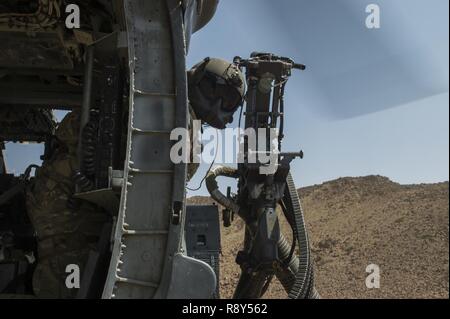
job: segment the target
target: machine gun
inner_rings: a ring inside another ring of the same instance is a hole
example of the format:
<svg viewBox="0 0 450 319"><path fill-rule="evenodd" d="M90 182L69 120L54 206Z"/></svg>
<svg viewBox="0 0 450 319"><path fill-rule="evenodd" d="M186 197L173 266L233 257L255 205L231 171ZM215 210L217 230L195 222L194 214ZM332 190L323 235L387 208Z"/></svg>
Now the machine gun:
<svg viewBox="0 0 450 319"><path fill-rule="evenodd" d="M290 163L294 158L303 157L302 151L286 153L281 152L284 124L284 95L286 84L293 69L304 70L305 66L285 57L281 57L268 53L260 53L254 52L248 60L237 57L233 60L241 69L245 69L248 88L246 96L245 123L246 132L253 130L257 141L250 141L251 137L245 134L237 169L221 166L211 170L206 179L208 191L215 200L225 207L223 215L225 226L230 225L230 216L237 214L245 221L244 249L238 253L236 260L242 272L233 298L259 298L263 296L274 276L278 278L291 298L317 298L318 294L314 289L313 270L308 238L299 198L290 173ZM236 196L226 195L220 193L216 179L219 175L238 179L238 192ZM277 212L279 204L293 231L293 241L291 245L281 232ZM298 244L299 255L295 256L295 249ZM265 157L266 161L260 159Z"/></svg>
<svg viewBox="0 0 450 319"><path fill-rule="evenodd" d="M209 265L205 257L220 244L207 238L218 222L208 224L208 232L190 226L205 223L204 207L197 212L186 206L186 188L187 164L171 162L170 150L174 143L168 136L175 128L188 128L188 100L186 66L186 51L191 34L203 27L213 17L219 0L171 0L73 1L83 9L82 30L68 30L60 14L66 10L61 1L39 0L26 6L27 21L22 18L24 1L10 1L11 5L0 6L0 53L0 81L0 113L9 115L0 117L0 143L10 141L46 141L44 161L49 163L59 146L50 110L62 109L71 111L68 137L79 146L72 159L76 165L54 189L67 189L66 182L71 186L61 211L77 210L88 202L95 212L103 215L105 219L86 260L76 298L208 298L217 295L217 255ZM272 277L277 276L293 299L314 296L312 273L307 237L297 193L289 173L289 162L302 153L280 153L283 130L284 105L283 96L285 85L292 69L304 67L289 59L267 54L255 53L247 60L236 58L235 63L247 72L248 92L245 119L247 129L279 130L277 150L259 150L274 143L269 134L254 145L247 138L238 169L216 168L208 177L207 183L215 198L226 207L225 218L234 212L246 221L245 248L236 258L242 269L242 275L235 294L236 298L262 297ZM41 215L39 199L26 206L24 197L16 196L0 213L0 230L19 235L20 242L11 246L24 252L24 256L41 244L36 225L20 219L18 226L23 226L24 231L16 232L15 216ZM24 288L17 285L17 260L0 259L0 293L18 293L35 294L28 276ZM295 245L290 245L281 233L276 212L277 205L281 205L291 226L300 251L300 258L294 257ZM214 177L227 174L240 180L238 196L223 196L218 190ZM0 192L8 201L16 192L17 177L8 175L0 155ZM276 161L252 161L253 156L268 155ZM44 228L53 228L58 235L59 228L48 221ZM60 176L59 171L49 168L48 172ZM192 242L201 249L190 251ZM10 236L1 236L10 245ZM48 17L41 26L43 12ZM37 253L37 265L43 260Z"/></svg>

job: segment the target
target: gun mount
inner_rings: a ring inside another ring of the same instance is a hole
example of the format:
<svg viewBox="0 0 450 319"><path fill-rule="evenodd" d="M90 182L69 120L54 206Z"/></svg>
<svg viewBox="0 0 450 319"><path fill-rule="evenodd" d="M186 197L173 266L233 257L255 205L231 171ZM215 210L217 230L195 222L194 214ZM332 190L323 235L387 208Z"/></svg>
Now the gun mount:
<svg viewBox="0 0 450 319"><path fill-rule="evenodd" d="M249 59L235 58L234 62L241 68L245 68L248 90L246 94L245 125L246 132L250 129L255 132L256 142L251 143L248 134L243 137L243 152L237 169L220 166L212 170L207 176L207 187L212 197L226 208L224 215L232 213L239 215L245 221L245 230L244 249L237 254L236 261L241 267L242 273L233 298L262 298L274 275L278 278L291 298L315 298L319 296L314 288L313 269L307 233L299 198L294 184L289 172L291 161L297 157L303 158L303 152L295 152L285 153L281 152L285 116L284 97L285 87L293 69L305 70L305 66L297 63L290 59L267 53L254 52ZM236 196L225 196L219 191L216 179L219 175L238 179L238 192ZM294 237L293 242L290 246L286 239L281 233L277 213L277 205L280 205L293 231ZM298 257L293 255L297 244L300 252ZM269 161L261 161L262 154Z"/></svg>
<svg viewBox="0 0 450 319"><path fill-rule="evenodd" d="M65 22L65 0L10 1L0 4L0 174L0 294L57 298L218 298L218 258L219 244L218 217L214 208L186 208L187 163L174 164L169 157L173 143L168 136L174 128L188 128L189 113L187 88L186 57L191 35L208 23L217 8L218 0L75 0L70 2L82 11L80 28L70 29ZM234 212L246 221L245 249L236 256L242 271L235 298L260 298L275 275L293 298L314 297L312 266L300 203L289 173L289 162L303 154L281 152L284 124L284 89L292 70L305 68L289 59L265 53L255 53L248 59L235 58L235 65L246 70L248 87L245 120L245 128L279 131L274 141L269 134L252 146L245 140L243 160L236 171L221 167L211 171L207 183L212 195L229 210L223 217L228 225ZM3 145L9 142L32 142L45 144L42 167L30 166L21 177L8 174L3 155ZM295 243L290 245L280 232L276 211L277 205L281 206L293 230L301 255L294 256ZM65 265L80 266L82 289L72 290L63 282L53 279L65 277ZM222 195L214 178L221 175L239 179L239 191L236 197ZM207 210L213 232L201 228L197 212ZM53 110L71 111L60 124L55 122ZM87 224L86 233L73 231L79 223L75 216L82 216ZM259 160L264 154L275 160L274 166ZM56 249L62 245L70 248L63 251Z"/></svg>

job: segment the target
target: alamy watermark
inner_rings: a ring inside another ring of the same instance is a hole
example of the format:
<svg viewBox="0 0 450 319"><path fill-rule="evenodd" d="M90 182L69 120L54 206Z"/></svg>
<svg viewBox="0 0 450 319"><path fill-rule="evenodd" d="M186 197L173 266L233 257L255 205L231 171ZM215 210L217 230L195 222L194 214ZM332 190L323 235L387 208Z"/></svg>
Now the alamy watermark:
<svg viewBox="0 0 450 319"><path fill-rule="evenodd" d="M213 128L207 128L201 134L201 121L194 120L192 131L184 128L177 128L173 130L170 135L170 139L177 142L172 146L170 153L170 158L172 162L176 164L183 163L205 163L210 164L214 162L219 162L224 164L243 163L260 164L260 174L267 175L273 174L277 171L279 154L278 143L279 132L277 128L260 128L256 130L252 128L245 129L239 128L227 128L222 130L218 130Z"/></svg>
<svg viewBox="0 0 450 319"><path fill-rule="evenodd" d="M67 15L66 18L65 22L66 28L71 29L79 29L81 26L81 17L80 8L78 5L74 4L70 4L66 6L65 11Z"/></svg>
<svg viewBox="0 0 450 319"><path fill-rule="evenodd" d="M66 277L65 284L68 289L79 289L80 287L80 269L78 265L74 264L70 264L66 266L65 272L69 274Z"/></svg>
<svg viewBox="0 0 450 319"><path fill-rule="evenodd" d="M379 289L380 287L380 267L375 264L371 264L366 267L366 272L370 274L366 277L365 283L367 288L370 289Z"/></svg>
<svg viewBox="0 0 450 319"><path fill-rule="evenodd" d="M381 25L381 13L380 6L376 4L370 4L366 6L366 10L365 10L368 15L365 22L367 28L370 29L380 29Z"/></svg>

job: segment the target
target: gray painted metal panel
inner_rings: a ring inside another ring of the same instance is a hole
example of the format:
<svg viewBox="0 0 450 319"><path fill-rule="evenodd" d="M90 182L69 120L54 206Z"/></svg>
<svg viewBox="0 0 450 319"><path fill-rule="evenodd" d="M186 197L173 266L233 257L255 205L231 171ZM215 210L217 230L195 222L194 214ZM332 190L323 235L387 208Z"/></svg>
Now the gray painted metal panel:
<svg viewBox="0 0 450 319"><path fill-rule="evenodd" d="M187 255L208 264L215 272L216 278L220 278L220 261L221 243L219 214L218 207L214 205L188 205L186 211L186 221L185 226ZM219 282L218 280L214 298L219 298Z"/></svg>
<svg viewBox="0 0 450 319"><path fill-rule="evenodd" d="M124 185L122 189L120 207L114 238L114 246L107 279L103 293L103 298L209 298L216 287L216 278L213 270L205 263L186 256L184 245L185 191L187 169L186 164L172 164L169 155L170 149L173 144L168 133L177 126L187 128L188 121L187 91L185 57L186 51L185 31L183 25L183 12L179 2L170 0L126 0L123 4L127 23L130 83L129 117L126 161L124 169Z"/></svg>
<svg viewBox="0 0 450 319"><path fill-rule="evenodd" d="M121 202L114 239L115 243L109 271L103 295L104 298L153 298L160 284L164 267L170 222L171 202L173 187L173 166L168 155L172 143L167 135L154 132L160 130L162 121L164 130L174 129L176 100L174 65L169 14L164 0L147 1L143 0L128 0L124 2L127 25L130 68L130 93L127 153L124 173L125 185L122 190ZM166 114L164 121L145 120L143 116L156 119L162 114Z"/></svg>

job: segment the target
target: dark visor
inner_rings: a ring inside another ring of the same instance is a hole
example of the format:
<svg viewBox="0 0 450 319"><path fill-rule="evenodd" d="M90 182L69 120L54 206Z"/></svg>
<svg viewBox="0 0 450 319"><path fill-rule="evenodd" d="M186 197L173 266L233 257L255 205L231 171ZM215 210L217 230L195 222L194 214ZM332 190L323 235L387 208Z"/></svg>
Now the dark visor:
<svg viewBox="0 0 450 319"><path fill-rule="evenodd" d="M222 105L222 109L229 112L236 110L239 106L242 100L238 90L231 85L226 83L222 78L217 78L213 75L209 74L205 74L207 75L200 81L199 86L201 91L205 98L213 102L219 98L223 101Z"/></svg>

